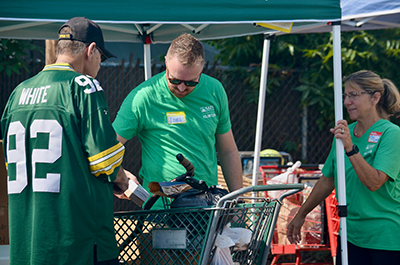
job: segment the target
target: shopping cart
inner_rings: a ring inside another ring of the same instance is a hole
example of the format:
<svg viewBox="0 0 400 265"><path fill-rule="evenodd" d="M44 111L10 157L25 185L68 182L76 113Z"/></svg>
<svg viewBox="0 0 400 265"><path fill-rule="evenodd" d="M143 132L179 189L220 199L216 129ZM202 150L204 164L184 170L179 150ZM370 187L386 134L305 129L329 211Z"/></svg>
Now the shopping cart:
<svg viewBox="0 0 400 265"><path fill-rule="evenodd" d="M283 204L277 220L277 224L271 246L271 252L274 256L271 265L279 264L278 261L279 257L283 255L293 254L297 257L295 263L284 263L291 264L302 265L307 263L302 263L302 252L313 251L331 251L332 260L334 260L336 255L336 239L339 227L339 218L337 218L337 212L334 198L334 192L326 199L324 203L318 206L311 212L307 216L304 224L301 230L302 240L298 245L291 244L286 237L286 227L302 204L311 192L313 186L322 174L319 165L304 165L296 168L293 172L288 172L289 166L260 166L259 170L262 174L263 182L265 186L271 183L278 184L300 182L305 184L305 188L300 192L283 200ZM278 193L274 190L273 193L267 192L265 195L273 198ZM310 264L332 264L333 262L325 263L309 263Z"/></svg>
<svg viewBox="0 0 400 265"><path fill-rule="evenodd" d="M232 228L243 228L251 231L251 238L248 245L244 248L230 248L233 261L239 264L266 264L271 242L281 203L284 198L302 190L304 185L300 183L288 184L246 187L223 196L214 207L199 207L156 210L145 210L130 212L115 213L114 220L117 242L120 252L119 260L121 264L211 264L216 252L215 241L229 223ZM263 196L257 197L242 197L244 193L270 191L272 190L287 190L279 199L271 200Z"/></svg>

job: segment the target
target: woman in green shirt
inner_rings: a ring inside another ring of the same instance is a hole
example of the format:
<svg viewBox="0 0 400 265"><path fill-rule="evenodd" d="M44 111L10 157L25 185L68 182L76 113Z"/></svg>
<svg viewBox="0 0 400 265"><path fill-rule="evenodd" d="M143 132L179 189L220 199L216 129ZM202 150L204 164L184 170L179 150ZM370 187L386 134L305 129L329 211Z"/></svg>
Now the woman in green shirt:
<svg viewBox="0 0 400 265"><path fill-rule="evenodd" d="M400 97L399 92L395 85L388 79L383 79L371 71L362 70L344 78L345 88L343 99L351 120L356 121L349 125L345 120L339 120L336 125L331 131L335 138L342 140L346 154L345 159L345 171L347 212L347 223L348 259L350 265L355 264L398 264L400 259L400 241L398 237L400 233L400 149L396 146L400 141L400 127L388 121L390 116L400 116ZM308 199L302 206L288 226L287 237L291 243L298 243L301 238L300 229L304 222L305 216L328 196L337 185L336 141L334 141L331 150L322 170L323 175L318 181ZM340 250L338 249L337 264L341 264Z"/></svg>

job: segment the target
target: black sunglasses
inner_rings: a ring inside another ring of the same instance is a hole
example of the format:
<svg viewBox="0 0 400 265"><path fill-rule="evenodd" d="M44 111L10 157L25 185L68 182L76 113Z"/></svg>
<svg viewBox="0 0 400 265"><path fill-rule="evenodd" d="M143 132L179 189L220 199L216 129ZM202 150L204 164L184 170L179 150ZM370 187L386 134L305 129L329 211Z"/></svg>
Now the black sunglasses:
<svg viewBox="0 0 400 265"><path fill-rule="evenodd" d="M100 48L96 47L100 53L101 55L101 62L103 62L107 59L109 58L105 56L103 52Z"/></svg>
<svg viewBox="0 0 400 265"><path fill-rule="evenodd" d="M185 81L177 79L169 78L168 79L171 84L178 85L182 83L182 82L187 86L195 86L200 82L192 81Z"/></svg>
<svg viewBox="0 0 400 265"><path fill-rule="evenodd" d="M101 56L101 62L103 62L107 59L109 58L106 56L105 55L101 49L97 46L96 47L96 48L99 52ZM87 47L92 43L86 43L86 47Z"/></svg>
<svg viewBox="0 0 400 265"><path fill-rule="evenodd" d="M169 71L167 70L168 79L170 83L175 85L179 85L183 82L186 86L190 86L192 87L196 86L199 82L193 81L185 81L177 79L171 78L169 78Z"/></svg>

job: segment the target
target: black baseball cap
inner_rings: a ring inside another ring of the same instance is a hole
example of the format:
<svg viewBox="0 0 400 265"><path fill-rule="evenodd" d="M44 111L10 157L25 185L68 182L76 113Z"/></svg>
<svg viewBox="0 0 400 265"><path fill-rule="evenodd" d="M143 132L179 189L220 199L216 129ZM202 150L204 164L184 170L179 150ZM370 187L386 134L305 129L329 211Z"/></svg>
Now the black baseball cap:
<svg viewBox="0 0 400 265"><path fill-rule="evenodd" d="M61 26L59 30L59 36L58 40L73 40L78 41L89 44L95 42L97 47L101 50L102 54L102 61L112 57L117 57L106 49L105 50L103 35L100 27L94 22L84 17L74 17ZM60 33L61 29L68 26L71 30L71 34L65 33Z"/></svg>

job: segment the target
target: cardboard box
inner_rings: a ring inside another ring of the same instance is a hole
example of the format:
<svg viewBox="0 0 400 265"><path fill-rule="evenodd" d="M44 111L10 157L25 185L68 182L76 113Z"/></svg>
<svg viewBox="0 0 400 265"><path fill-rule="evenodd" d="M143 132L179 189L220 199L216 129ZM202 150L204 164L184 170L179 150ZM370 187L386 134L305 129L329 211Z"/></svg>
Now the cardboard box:
<svg viewBox="0 0 400 265"><path fill-rule="evenodd" d="M8 213L8 207L6 207L0 206L0 245L8 245L9 243L9 232Z"/></svg>
<svg viewBox="0 0 400 265"><path fill-rule="evenodd" d="M0 140L0 206L8 206L8 202L7 185L7 173L5 163L4 152L3 154L2 140Z"/></svg>
<svg viewBox="0 0 400 265"><path fill-rule="evenodd" d="M150 195L142 186L135 183L134 181L130 180L129 181L129 185L128 190L125 191L125 195L128 197L135 203L139 206L142 206L145 201L147 200Z"/></svg>
<svg viewBox="0 0 400 265"><path fill-rule="evenodd" d="M0 245L8 245L9 243L9 234L8 211L8 203L7 182L7 173L5 164L5 160L3 150L3 143L1 139L0 141Z"/></svg>

